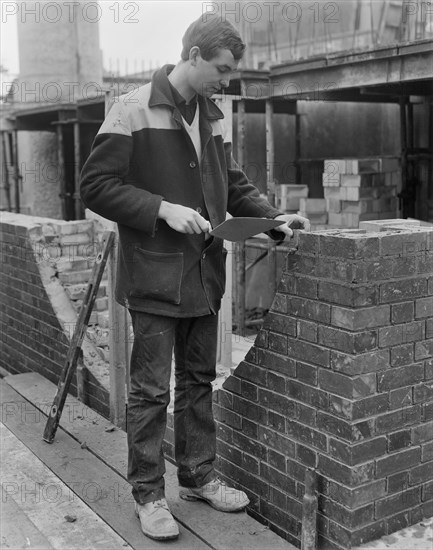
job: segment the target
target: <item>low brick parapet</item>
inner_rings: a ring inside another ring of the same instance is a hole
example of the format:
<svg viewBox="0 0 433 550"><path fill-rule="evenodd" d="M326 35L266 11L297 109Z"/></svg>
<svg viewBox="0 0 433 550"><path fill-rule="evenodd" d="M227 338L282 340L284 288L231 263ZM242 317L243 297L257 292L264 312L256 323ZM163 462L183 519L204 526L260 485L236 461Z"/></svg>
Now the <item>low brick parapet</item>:
<svg viewBox="0 0 433 550"><path fill-rule="evenodd" d="M77 319L71 296L63 287L62 280L68 273L66 269L79 269L70 273L71 277L80 274L84 293L99 244L94 234L94 221L79 220L70 222L7 212L2 212L0 226L0 251L1 259L0 282L0 367L11 374L37 372L57 384L64 364ZM109 416L108 369L105 362L100 358L92 341L87 336L83 343L83 359L86 370L85 397L88 404L104 415ZM76 377L74 375L70 389L72 394L77 395ZM96 310L93 315L97 321Z"/></svg>
<svg viewBox="0 0 433 550"><path fill-rule="evenodd" d="M221 473L244 489L251 498L251 513L269 522L273 529L299 547L300 541L304 479L306 467L316 468L319 479L319 547L348 549L417 522L423 517L433 515L433 266L433 229L408 225L380 231L336 230L300 234L297 250L287 256L286 265L271 309L253 347L219 393L215 406L219 430L219 466Z"/></svg>

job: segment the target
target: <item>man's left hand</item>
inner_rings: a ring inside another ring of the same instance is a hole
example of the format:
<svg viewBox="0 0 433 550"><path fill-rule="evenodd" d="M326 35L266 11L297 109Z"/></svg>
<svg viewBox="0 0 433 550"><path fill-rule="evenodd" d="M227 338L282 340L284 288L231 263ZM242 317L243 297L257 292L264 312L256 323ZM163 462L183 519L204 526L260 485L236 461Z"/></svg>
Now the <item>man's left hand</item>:
<svg viewBox="0 0 433 550"><path fill-rule="evenodd" d="M296 214L287 214L285 215L280 215L273 219L278 220L284 220L286 223L276 227L275 230L280 231L285 234L286 237L290 238L294 235L292 229L301 229L306 231L310 231L310 221L306 218L303 217Z"/></svg>

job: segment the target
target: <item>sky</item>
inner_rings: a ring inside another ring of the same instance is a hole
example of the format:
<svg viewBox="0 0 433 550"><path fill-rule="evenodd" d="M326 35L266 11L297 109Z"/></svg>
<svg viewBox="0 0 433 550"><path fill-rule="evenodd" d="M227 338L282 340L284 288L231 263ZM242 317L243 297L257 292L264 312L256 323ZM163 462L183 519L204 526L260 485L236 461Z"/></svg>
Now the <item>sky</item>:
<svg viewBox="0 0 433 550"><path fill-rule="evenodd" d="M103 0L98 2L101 8L99 22L100 45L103 55L104 68L115 72L119 66L121 74L129 73L149 68L154 68L167 62L175 63L180 59L181 40L187 26L204 12L211 9L212 3L200 0L137 0L133 1L115 0ZM0 48L1 65L9 70L9 77L15 77L19 71L17 23L21 1L1 0L1 39ZM88 12L89 18L95 18L97 13L95 9ZM18 11L16 16L12 11Z"/></svg>

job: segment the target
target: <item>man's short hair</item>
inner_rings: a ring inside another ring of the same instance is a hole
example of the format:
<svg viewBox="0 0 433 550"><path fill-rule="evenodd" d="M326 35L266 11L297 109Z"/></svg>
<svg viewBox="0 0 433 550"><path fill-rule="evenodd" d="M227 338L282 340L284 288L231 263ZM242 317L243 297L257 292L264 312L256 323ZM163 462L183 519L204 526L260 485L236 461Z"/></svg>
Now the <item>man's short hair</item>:
<svg viewBox="0 0 433 550"><path fill-rule="evenodd" d="M181 55L182 60L186 61L189 57L189 53L192 47L196 46L200 48L200 54L203 59L208 61L217 55L219 49L227 49L231 51L235 60L240 60L246 48L237 29L228 21L216 16L212 16L208 14L204 14L189 26L184 35L182 41L183 47Z"/></svg>

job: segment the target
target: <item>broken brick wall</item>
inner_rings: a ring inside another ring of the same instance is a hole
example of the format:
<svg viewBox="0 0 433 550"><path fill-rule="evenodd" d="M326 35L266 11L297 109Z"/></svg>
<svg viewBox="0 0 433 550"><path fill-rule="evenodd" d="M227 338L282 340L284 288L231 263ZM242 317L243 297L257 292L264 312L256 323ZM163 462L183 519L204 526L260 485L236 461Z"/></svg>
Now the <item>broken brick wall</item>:
<svg viewBox="0 0 433 550"><path fill-rule="evenodd" d="M433 350L433 229L408 226L383 231L335 230L300 234L298 248L288 254L285 269L270 311L253 347L216 396L215 410L218 421L218 467L222 475L247 492L251 500L250 511L257 518L268 521L271 528L294 544L300 545L304 477L307 466L316 468L319 481L319 548L348 549L417 522L423 517L433 515Z"/></svg>
<svg viewBox="0 0 433 550"><path fill-rule="evenodd" d="M38 372L57 385L64 364L77 317L76 313L65 293L57 271L56 264L77 261L78 247L83 246L82 239L85 232L92 240L92 221L70 222L3 212L0 227L1 268L0 275L0 332L0 366L11 374ZM109 396L107 385L102 383L96 360L89 360L86 351L89 344L84 343L85 353L84 362L86 377L86 404L93 408L108 418L109 412ZM72 380L70 392L77 396L76 376Z"/></svg>

